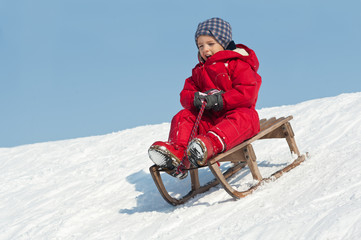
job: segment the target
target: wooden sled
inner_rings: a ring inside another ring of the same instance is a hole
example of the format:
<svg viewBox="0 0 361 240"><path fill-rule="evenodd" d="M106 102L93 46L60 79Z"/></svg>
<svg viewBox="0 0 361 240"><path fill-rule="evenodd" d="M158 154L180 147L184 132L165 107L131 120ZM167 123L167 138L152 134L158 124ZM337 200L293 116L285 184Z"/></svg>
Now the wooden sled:
<svg viewBox="0 0 361 240"><path fill-rule="evenodd" d="M191 189L188 194L178 199L171 196L166 189L163 183L161 176L162 169L155 165L151 166L149 170L158 189L163 198L169 203L173 205L177 205L185 203L188 200L198 194L206 191L220 183L221 183L224 188L232 197L237 199L242 198L250 194L258 188L263 182L276 179L297 166L305 160L305 155L301 155L296 144L294 137L294 133L289 122L294 117L290 116L286 117L265 119L260 120L261 131L255 136L247 140L235 147L227 151L216 156L208 161L207 165L215 176L215 179L201 187L198 174L198 169L192 169L188 171L191 178ZM256 156L251 143L260 139L271 139L273 138L285 138L291 152L297 155L297 157L293 162L282 169L273 173L270 177L264 178L261 175L256 160ZM246 166L248 166L253 178L259 182L245 191L239 191L234 188L228 183L227 179ZM234 165L224 172L222 172L218 163L222 162L232 162Z"/></svg>

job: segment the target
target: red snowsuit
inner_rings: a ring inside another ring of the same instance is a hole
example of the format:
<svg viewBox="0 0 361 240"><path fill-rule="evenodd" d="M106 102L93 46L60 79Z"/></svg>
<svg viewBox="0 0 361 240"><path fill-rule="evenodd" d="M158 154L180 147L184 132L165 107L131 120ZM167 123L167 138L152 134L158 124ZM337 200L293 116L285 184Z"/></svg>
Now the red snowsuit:
<svg viewBox="0 0 361 240"><path fill-rule="evenodd" d="M235 51L227 50L218 52L212 56L204 63L200 62L192 71L192 76L186 79L184 87L180 94L180 100L184 109L174 116L171 123L171 127L168 141L181 149L186 149L190 135L199 111L194 105L194 96L195 92L205 92L211 89L223 90L223 109L218 112L211 110L206 110L199 125L198 134L205 134L209 131L212 131L222 138L225 145L226 151L255 135L260 131L259 118L255 108L256 103L261 83L261 77L257 73L259 63L254 51L244 45L238 44ZM243 48L247 53L242 55L236 51Z"/></svg>

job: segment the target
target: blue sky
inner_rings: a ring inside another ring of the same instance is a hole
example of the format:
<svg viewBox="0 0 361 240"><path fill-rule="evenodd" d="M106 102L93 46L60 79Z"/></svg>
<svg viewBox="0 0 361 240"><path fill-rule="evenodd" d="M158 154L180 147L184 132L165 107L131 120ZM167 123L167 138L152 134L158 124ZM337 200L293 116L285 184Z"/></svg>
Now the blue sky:
<svg viewBox="0 0 361 240"><path fill-rule="evenodd" d="M259 72L264 81L260 91L257 109L275 106L295 104L307 100L361 91L361 0L340 1L314 0L292 1L281 0L269 1L265 0L251 1L229 0L225 2L209 0L203 1L158 1L136 0L130 1L98 0L0 0L0 147L4 147L105 134L139 126L167 122L180 110L179 94L186 79L197 62L194 34L198 23L212 17L220 17L232 23L234 42L242 43L255 50L260 62Z"/></svg>

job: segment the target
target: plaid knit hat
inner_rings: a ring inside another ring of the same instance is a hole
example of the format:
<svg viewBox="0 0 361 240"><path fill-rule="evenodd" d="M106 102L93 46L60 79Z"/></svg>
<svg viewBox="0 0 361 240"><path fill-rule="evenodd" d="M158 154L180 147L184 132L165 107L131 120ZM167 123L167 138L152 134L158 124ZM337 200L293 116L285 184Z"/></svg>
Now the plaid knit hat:
<svg viewBox="0 0 361 240"><path fill-rule="evenodd" d="M224 49L226 49L228 45L232 40L232 31L231 27L229 23L219 18L212 18L200 23L199 24L197 30L195 34L195 40L197 45L197 40L199 36L204 35L212 36L213 37L222 45Z"/></svg>

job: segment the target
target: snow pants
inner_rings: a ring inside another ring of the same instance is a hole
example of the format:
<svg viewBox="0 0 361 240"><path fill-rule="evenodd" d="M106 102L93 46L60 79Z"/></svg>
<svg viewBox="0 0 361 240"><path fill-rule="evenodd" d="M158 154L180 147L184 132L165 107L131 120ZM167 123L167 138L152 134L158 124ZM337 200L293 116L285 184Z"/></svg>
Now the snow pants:
<svg viewBox="0 0 361 240"><path fill-rule="evenodd" d="M223 141L225 145L225 150L228 150L232 148L255 135L260 131L260 127L258 114L255 109L243 108L237 108L229 111L213 112L214 111L205 112L199 124L198 133L203 135L210 131L216 133ZM170 130L168 141L182 149L186 149L188 144L189 139L198 114L198 112L191 111L187 109L183 109L173 117Z"/></svg>

